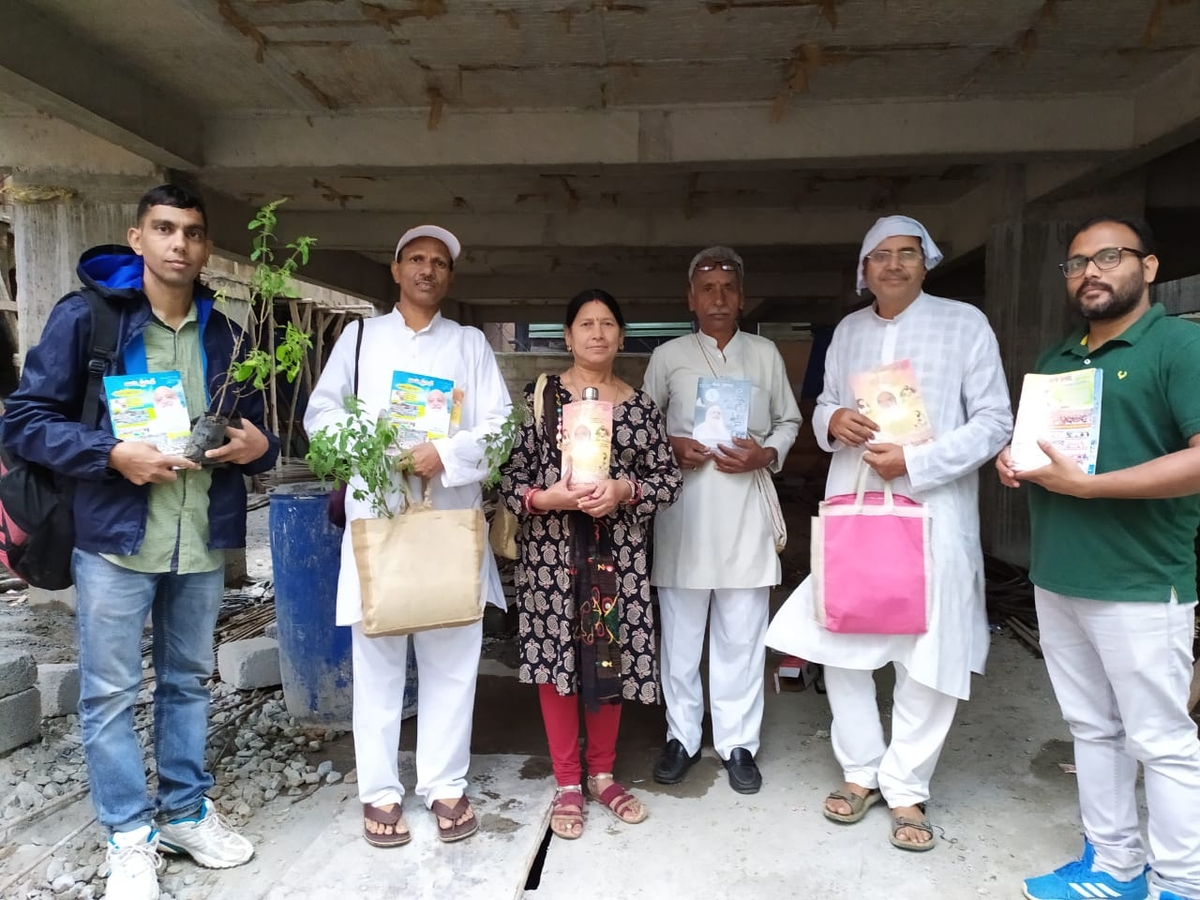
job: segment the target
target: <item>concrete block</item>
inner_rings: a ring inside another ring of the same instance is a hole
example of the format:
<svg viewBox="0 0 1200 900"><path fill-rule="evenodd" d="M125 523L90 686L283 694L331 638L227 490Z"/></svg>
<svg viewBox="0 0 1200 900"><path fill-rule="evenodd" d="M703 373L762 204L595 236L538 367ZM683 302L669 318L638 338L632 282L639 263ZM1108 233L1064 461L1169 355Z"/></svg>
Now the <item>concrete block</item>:
<svg viewBox="0 0 1200 900"><path fill-rule="evenodd" d="M38 738L40 734L41 710L39 691L33 686L21 692L0 698L0 753L4 753L29 743Z"/></svg>
<svg viewBox="0 0 1200 900"><path fill-rule="evenodd" d="M22 692L34 686L37 679L37 666L32 656L26 653L10 650L0 650L0 697L4 697Z"/></svg>
<svg viewBox="0 0 1200 900"><path fill-rule="evenodd" d="M38 665L38 686L41 696L42 717L54 717L75 714L77 710L80 692L80 675L78 665L74 663Z"/></svg>
<svg viewBox="0 0 1200 900"><path fill-rule="evenodd" d="M258 637L221 644L218 653L218 667L221 680L239 690L247 690L278 686L282 684L278 641L265 637Z"/></svg>

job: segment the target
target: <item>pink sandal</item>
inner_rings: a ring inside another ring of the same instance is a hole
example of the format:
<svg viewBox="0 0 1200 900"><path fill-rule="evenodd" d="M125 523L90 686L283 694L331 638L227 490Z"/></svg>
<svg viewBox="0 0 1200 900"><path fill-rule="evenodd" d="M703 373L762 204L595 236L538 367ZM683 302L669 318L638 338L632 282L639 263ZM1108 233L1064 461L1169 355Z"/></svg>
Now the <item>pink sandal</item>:
<svg viewBox="0 0 1200 900"><path fill-rule="evenodd" d="M648 813L643 804L622 785L614 781L601 792L597 792L596 783L599 776L588 776L588 792L591 799L600 803L619 820L626 824L637 824L647 819ZM612 776L603 773L607 778ZM634 811L640 806L640 811Z"/></svg>

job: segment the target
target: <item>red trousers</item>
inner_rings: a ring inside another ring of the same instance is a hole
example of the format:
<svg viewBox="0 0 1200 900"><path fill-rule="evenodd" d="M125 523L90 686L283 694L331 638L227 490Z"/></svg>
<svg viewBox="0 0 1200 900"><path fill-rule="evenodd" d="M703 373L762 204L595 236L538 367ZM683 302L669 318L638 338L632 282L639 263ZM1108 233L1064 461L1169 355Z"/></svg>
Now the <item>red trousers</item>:
<svg viewBox="0 0 1200 900"><path fill-rule="evenodd" d="M538 690L555 778L559 786L577 785L582 783L582 771L579 748L580 697L575 694L564 696L559 694L552 684L539 684ZM616 756L616 746L621 710L621 703L601 704L597 711L584 710L583 716L586 728L586 745L585 756L589 775L612 772Z"/></svg>

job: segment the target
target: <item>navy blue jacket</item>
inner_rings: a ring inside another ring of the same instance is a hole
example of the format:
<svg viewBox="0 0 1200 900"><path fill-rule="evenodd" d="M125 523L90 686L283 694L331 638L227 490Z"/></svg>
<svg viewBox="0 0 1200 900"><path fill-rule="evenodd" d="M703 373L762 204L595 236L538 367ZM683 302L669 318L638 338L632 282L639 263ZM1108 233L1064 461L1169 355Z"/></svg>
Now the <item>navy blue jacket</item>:
<svg viewBox="0 0 1200 900"><path fill-rule="evenodd" d="M78 422L87 384L92 320L87 299L78 293L67 296L52 309L39 343L28 351L18 388L6 401L0 424L0 442L19 456L75 479L75 547L90 552L132 555L140 549L145 533L150 485L134 485L106 464L116 441L105 402L99 427ZM121 311L117 357L104 374L135 374L145 371L144 331L153 314L142 289L143 261L126 246L100 246L85 252L76 270L83 284L105 295ZM260 459L244 466L230 465L214 468L209 493L210 549L242 548L245 544L246 491L243 477L271 469L279 453L279 438L266 432L263 393L252 390L237 400L237 411L266 434L270 447ZM239 327L214 307L213 294L197 281L194 299L200 323L206 383L212 396L226 378ZM220 412L229 413L235 391L228 390ZM202 413L198 398L187 398L192 416Z"/></svg>

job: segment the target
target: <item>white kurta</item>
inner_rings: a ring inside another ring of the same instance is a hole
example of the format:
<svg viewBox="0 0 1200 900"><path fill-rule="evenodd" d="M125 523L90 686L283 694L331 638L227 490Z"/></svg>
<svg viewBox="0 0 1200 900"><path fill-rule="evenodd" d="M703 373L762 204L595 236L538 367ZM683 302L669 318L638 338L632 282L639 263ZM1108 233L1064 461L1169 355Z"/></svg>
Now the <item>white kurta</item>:
<svg viewBox="0 0 1200 900"><path fill-rule="evenodd" d="M863 451L829 440L830 417L841 407L855 408L848 376L895 361L910 359L935 433L934 442L904 448L908 474L893 481L894 491L927 504L931 511L935 595L927 633L915 636L833 634L816 622L811 577L805 580L779 610L768 631L767 645L808 660L851 669L875 669L895 660L901 662L916 681L959 699L969 698L970 672L983 672L989 641L985 607L983 564L979 538L978 469L1007 443L1012 429L1012 414L997 342L984 313L967 304L922 293L904 312L890 320L879 317L872 306L851 314L837 326L827 355L824 386L814 414L813 426L819 445L833 454L825 496L854 492ZM871 471L866 490L881 490L881 480Z"/></svg>
<svg viewBox="0 0 1200 900"><path fill-rule="evenodd" d="M752 588L777 585L782 577L770 518L753 473L722 473L710 462L697 469L683 471L683 488L676 503L656 515L652 585L696 589ZM715 377L748 380L753 386L748 425L750 437L778 453L772 471L778 472L797 435L802 419L780 354L773 341L738 330L721 352L713 338L700 332L676 338L654 349L645 375L644 390L666 414L668 435L692 437L698 379Z"/></svg>
<svg viewBox="0 0 1200 900"><path fill-rule="evenodd" d="M410 329L398 310L363 322L358 395L369 415L388 409L393 372L402 371L453 380L457 388L465 389L460 427L456 434L433 442L446 469L432 482L432 505L442 509L479 508L483 502L480 483L487 471L482 436L500 429L512 406L509 394L493 353L482 332L436 315L430 324L417 333ZM308 433L347 421L344 398L353 393L357 325L350 325L340 336L311 396L303 422ZM338 586L336 621L341 626L361 621L361 595L349 528L345 529ZM485 542L481 579L483 601L506 607L494 557ZM348 490L346 498L347 521L372 516L368 500L356 500Z"/></svg>

